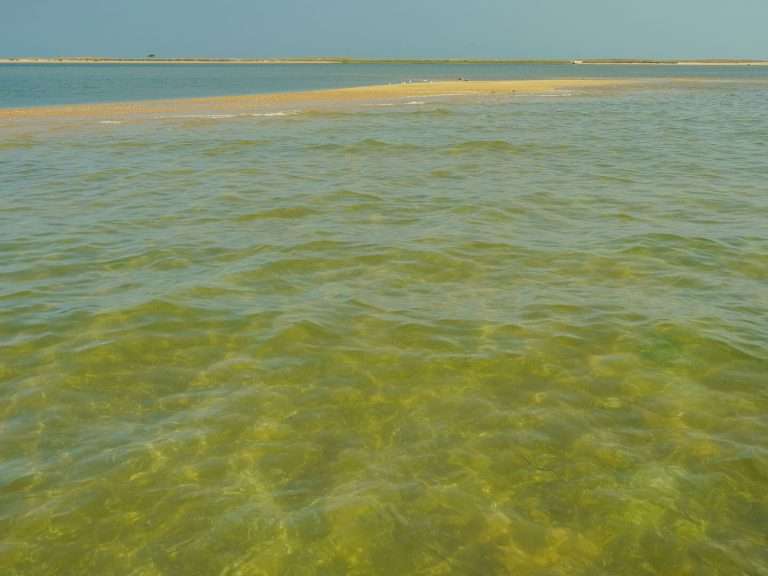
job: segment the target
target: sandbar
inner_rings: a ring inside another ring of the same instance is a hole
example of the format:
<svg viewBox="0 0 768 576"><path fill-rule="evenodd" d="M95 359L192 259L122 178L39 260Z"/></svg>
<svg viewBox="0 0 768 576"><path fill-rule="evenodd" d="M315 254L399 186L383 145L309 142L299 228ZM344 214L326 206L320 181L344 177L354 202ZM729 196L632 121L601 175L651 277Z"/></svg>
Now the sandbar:
<svg viewBox="0 0 768 576"><path fill-rule="evenodd" d="M546 80L473 81L428 81L285 93L266 93L246 95L180 99L67 105L19 108L0 108L0 120L62 118L99 118L120 119L208 113L221 113L236 114L281 108L318 105L378 103L395 103L412 98L457 98L473 96L482 96L547 93L562 91L617 88L647 83L647 81L632 79L552 79Z"/></svg>

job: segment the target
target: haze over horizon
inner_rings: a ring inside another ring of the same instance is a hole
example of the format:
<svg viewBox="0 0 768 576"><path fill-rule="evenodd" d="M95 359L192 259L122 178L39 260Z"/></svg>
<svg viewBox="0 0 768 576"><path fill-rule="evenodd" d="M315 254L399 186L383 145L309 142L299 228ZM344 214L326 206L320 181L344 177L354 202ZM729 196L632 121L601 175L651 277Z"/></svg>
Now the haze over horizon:
<svg viewBox="0 0 768 576"><path fill-rule="evenodd" d="M763 29L768 17L768 3L757 0L736 0L730 3L681 0L672 5L661 0L614 2L607 0L585 0L577 4L566 0L545 0L536 5L500 0L478 0L472 3L455 0L423 0L417 4L403 0L386 2L329 0L321 5L305 0L251 3L246 0L221 0L217 2L167 0L159 5L149 0L105 4L96 0L72 0L66 4L45 0L11 0L0 24L0 56L73 56L136 57L151 53L166 57L285 57L322 56L388 58L768 58L768 38Z"/></svg>

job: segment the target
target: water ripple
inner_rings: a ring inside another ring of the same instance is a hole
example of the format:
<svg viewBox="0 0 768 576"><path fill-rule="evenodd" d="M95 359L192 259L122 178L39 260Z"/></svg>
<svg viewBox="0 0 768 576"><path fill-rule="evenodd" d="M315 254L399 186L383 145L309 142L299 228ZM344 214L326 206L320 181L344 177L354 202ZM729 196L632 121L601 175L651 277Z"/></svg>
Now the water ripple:
<svg viewBox="0 0 768 576"><path fill-rule="evenodd" d="M0 145L0 420L0 565L8 574L283 574L551 574L758 574L768 571L765 554L768 411L765 378L768 367L768 259L764 97L732 87L540 98L308 112L282 119L222 118L174 119L61 132L13 127Z"/></svg>

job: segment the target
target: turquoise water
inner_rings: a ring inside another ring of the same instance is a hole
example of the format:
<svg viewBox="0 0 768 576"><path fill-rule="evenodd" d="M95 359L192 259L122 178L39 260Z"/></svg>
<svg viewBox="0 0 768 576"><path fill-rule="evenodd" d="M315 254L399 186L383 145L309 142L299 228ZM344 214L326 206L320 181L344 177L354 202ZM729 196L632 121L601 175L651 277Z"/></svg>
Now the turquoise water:
<svg viewBox="0 0 768 576"><path fill-rule="evenodd" d="M768 575L768 227L768 86L746 84L450 100L425 98L388 107L350 106L286 110L285 116L160 119L110 124L8 123L0 128L0 566L2 574L265 575L279 574Z"/></svg>
<svg viewBox="0 0 768 576"><path fill-rule="evenodd" d="M622 66L604 65L594 66L523 64L439 64L245 65L128 65L0 64L0 107L19 107L76 103L194 97L271 92L281 92L403 82L408 80L465 78L475 80L595 77L675 77L768 80L768 67L698 66Z"/></svg>

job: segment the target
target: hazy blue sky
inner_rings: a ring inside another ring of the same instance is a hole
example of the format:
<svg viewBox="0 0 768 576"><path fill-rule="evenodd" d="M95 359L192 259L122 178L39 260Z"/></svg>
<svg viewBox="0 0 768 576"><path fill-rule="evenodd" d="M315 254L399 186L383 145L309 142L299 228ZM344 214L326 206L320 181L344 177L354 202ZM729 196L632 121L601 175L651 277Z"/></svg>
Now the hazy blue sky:
<svg viewBox="0 0 768 576"><path fill-rule="evenodd" d="M305 0L0 0L0 55L81 55L140 56L151 52L166 56L281 56L326 55L377 57L515 57L523 58L634 57L737 57L768 58L768 0Z"/></svg>

